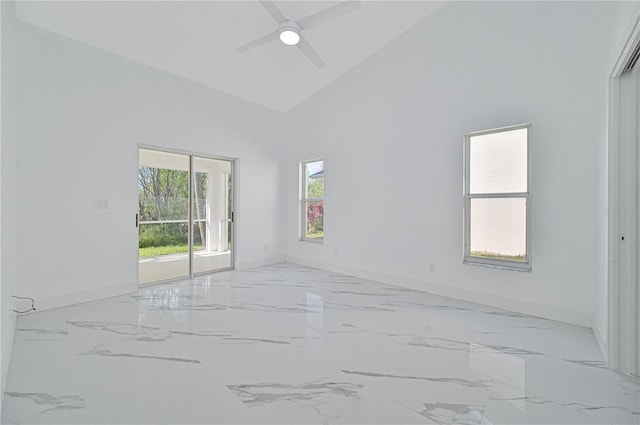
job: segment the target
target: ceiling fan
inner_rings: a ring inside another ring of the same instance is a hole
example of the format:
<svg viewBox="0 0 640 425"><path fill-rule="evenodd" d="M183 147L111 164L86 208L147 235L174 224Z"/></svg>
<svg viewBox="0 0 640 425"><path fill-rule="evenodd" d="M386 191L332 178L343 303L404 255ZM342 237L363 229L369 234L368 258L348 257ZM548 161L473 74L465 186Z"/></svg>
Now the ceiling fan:
<svg viewBox="0 0 640 425"><path fill-rule="evenodd" d="M279 38L284 44L292 46L297 46L304 55L319 69L324 67L325 63L316 51L308 42L302 33L307 30L342 16L360 7L360 1L348 0L326 9L312 14L300 19L294 21L285 17L272 1L268 0L264 0L259 2L274 19L279 26L276 30L257 39L240 46L235 49L237 52L242 53L254 48L261 46Z"/></svg>

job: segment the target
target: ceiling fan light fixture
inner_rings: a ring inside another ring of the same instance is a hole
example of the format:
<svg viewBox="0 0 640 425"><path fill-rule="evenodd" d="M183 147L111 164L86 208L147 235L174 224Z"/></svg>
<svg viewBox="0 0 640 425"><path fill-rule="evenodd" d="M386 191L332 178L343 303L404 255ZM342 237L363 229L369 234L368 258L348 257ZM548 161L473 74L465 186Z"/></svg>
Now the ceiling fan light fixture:
<svg viewBox="0 0 640 425"><path fill-rule="evenodd" d="M286 21L280 28L280 32L279 37L282 43L286 45L293 46L297 44L300 40L300 29L295 23L291 21Z"/></svg>
<svg viewBox="0 0 640 425"><path fill-rule="evenodd" d="M288 29L287 30L283 30L280 34L280 40L285 44L291 46L295 45L299 42L300 38L299 34L296 31Z"/></svg>

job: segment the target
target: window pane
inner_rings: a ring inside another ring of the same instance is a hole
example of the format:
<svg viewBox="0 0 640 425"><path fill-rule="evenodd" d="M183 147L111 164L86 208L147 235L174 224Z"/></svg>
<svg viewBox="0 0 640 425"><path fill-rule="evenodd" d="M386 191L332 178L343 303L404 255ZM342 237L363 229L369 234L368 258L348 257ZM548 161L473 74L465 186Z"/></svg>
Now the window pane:
<svg viewBox="0 0 640 425"><path fill-rule="evenodd" d="M470 164L470 194L489 193L514 193L527 192L527 128L471 137L469 142Z"/></svg>
<svg viewBox="0 0 640 425"><path fill-rule="evenodd" d="M306 221L305 238L323 238L323 218L324 214L323 207L323 202L305 202Z"/></svg>
<svg viewBox="0 0 640 425"><path fill-rule="evenodd" d="M187 220L188 216L189 176L188 171L169 169L154 168L145 166L139 166L139 207L140 221Z"/></svg>
<svg viewBox="0 0 640 425"><path fill-rule="evenodd" d="M526 198L493 198L491 199L471 199L470 218L470 250L472 256L484 257L526 262Z"/></svg>
<svg viewBox="0 0 640 425"><path fill-rule="evenodd" d="M317 161L313 162L305 163L306 189L306 198L322 199L324 196L324 161Z"/></svg>

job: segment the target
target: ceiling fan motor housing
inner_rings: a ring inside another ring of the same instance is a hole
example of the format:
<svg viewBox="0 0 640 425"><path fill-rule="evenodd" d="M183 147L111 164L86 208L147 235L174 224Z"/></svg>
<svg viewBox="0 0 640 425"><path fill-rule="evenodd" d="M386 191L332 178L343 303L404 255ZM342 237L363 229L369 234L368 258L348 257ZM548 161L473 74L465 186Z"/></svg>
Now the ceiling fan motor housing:
<svg viewBox="0 0 640 425"><path fill-rule="evenodd" d="M299 25L295 21L287 20L280 25L279 30L280 39L284 44L289 45L295 45L299 42L301 30Z"/></svg>

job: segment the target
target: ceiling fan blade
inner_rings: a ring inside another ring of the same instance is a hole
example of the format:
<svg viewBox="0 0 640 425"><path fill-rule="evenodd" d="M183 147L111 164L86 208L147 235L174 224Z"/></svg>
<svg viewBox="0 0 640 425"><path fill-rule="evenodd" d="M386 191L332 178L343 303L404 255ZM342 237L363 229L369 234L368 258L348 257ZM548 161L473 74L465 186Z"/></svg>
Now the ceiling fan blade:
<svg viewBox="0 0 640 425"><path fill-rule="evenodd" d="M268 34L236 48L234 49L238 52L241 53L268 43L279 38L279 34L278 30Z"/></svg>
<svg viewBox="0 0 640 425"><path fill-rule="evenodd" d="M305 38L301 36L297 46L314 65L319 69L323 68L326 65L322 59L316 51L311 46Z"/></svg>
<svg viewBox="0 0 640 425"><path fill-rule="evenodd" d="M296 21L302 30L306 30L312 28L356 10L361 7L361 2L358 0L348 0L326 9L310 15Z"/></svg>
<svg viewBox="0 0 640 425"><path fill-rule="evenodd" d="M287 20L287 19L281 12L273 2L269 0L263 0L259 2L274 19L278 24L281 24Z"/></svg>

